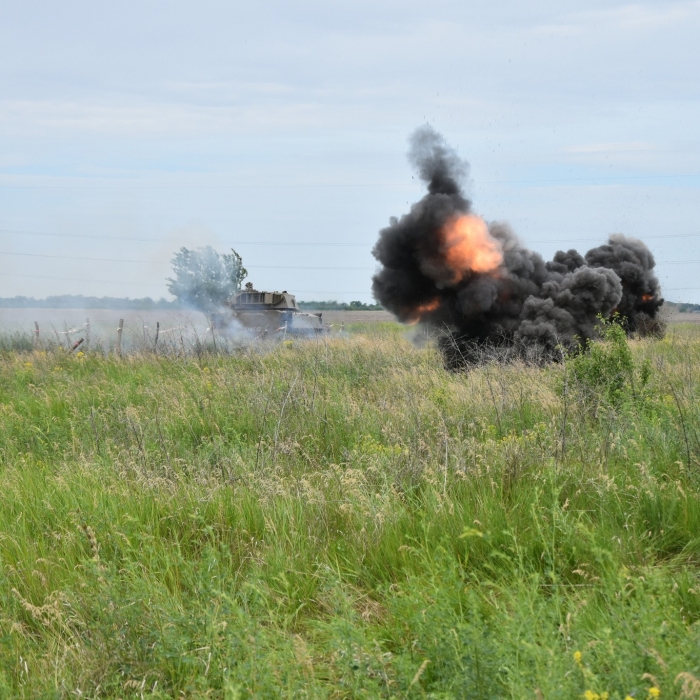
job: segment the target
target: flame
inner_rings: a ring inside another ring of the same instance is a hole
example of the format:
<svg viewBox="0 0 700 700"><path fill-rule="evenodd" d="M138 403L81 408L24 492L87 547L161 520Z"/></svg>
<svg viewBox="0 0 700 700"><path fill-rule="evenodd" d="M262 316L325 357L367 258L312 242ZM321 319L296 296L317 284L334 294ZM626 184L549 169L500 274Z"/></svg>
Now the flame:
<svg viewBox="0 0 700 700"><path fill-rule="evenodd" d="M491 236L484 220L474 214L466 214L451 218L442 228L440 232L442 240L442 255L447 266L454 274L453 284L461 281L468 272L490 273L495 271L503 261L503 255L500 243Z"/></svg>
<svg viewBox="0 0 700 700"><path fill-rule="evenodd" d="M654 295L650 294L643 294L641 298L642 302L645 303L652 301L654 299Z"/></svg>
<svg viewBox="0 0 700 700"><path fill-rule="evenodd" d="M405 322L410 325L418 323L427 314L437 309L440 304L439 297L427 302L419 305L411 309L408 313Z"/></svg>

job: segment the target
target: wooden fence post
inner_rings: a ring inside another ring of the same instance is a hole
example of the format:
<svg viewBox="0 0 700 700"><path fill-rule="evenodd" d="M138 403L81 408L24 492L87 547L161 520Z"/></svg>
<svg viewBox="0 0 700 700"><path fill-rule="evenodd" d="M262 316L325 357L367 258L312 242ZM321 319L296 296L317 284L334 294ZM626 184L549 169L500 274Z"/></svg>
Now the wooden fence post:
<svg viewBox="0 0 700 700"><path fill-rule="evenodd" d="M34 338L33 337L34 342L33 344L36 349L39 345L40 339L40 330L39 325L37 321L35 321L34 324L35 325Z"/></svg>
<svg viewBox="0 0 700 700"><path fill-rule="evenodd" d="M160 324L158 321L156 324L156 328L154 344L154 352L157 352L158 341L159 337Z"/></svg>
<svg viewBox="0 0 700 700"><path fill-rule="evenodd" d="M86 317L86 322L85 327L86 329L85 344L86 351L89 347L90 341L90 319Z"/></svg>
<svg viewBox="0 0 700 700"><path fill-rule="evenodd" d="M117 335L116 352L117 356L121 357L122 353L122 335L124 323L124 319L119 319L119 323L117 331Z"/></svg>

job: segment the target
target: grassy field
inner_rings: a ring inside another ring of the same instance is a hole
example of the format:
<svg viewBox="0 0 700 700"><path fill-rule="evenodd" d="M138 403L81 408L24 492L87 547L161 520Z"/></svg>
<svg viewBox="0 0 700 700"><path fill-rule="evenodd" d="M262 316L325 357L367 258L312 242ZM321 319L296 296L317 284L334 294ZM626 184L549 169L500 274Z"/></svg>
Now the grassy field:
<svg viewBox="0 0 700 700"><path fill-rule="evenodd" d="M357 327L351 337L282 344L266 352L176 358L135 355L121 358L49 352L0 352L0 698L271 698L284 697L333 698L700 698L700 437L698 423L700 328L676 326L664 341L608 341L587 358L546 367L491 364L463 374L446 374L434 349L413 347L393 323Z"/></svg>
<svg viewBox="0 0 700 700"><path fill-rule="evenodd" d="M157 348L162 353L198 353L203 346L217 344L217 349L225 352L235 346L250 342L253 336L237 334L235 326L216 329L213 337L209 321L203 313L191 310L55 309L45 308L0 308L0 352L5 349L31 349L35 340L43 350L62 346L67 349L82 338L85 342L83 349L106 353L115 351L119 321L123 321L122 348L125 353L140 352L154 349L156 329L159 324ZM388 311L358 311L330 310L322 312L323 321L332 336L342 333L346 326L366 325L372 322L387 323L395 319ZM39 327L39 336L35 337L35 322ZM694 317L700 315L685 314Z"/></svg>

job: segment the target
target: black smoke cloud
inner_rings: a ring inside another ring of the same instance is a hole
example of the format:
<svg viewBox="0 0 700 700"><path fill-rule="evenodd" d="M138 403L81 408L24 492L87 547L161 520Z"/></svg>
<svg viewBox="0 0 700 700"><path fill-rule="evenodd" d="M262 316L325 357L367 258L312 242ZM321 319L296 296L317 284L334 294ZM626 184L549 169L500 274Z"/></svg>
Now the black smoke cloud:
<svg viewBox="0 0 700 700"><path fill-rule="evenodd" d="M410 139L409 159L427 186L428 193L400 218L393 218L381 232L373 253L382 266L373 279L374 298L404 322L420 321L446 331L440 342L448 366L459 366L483 357L483 347L508 348L520 356L553 359L560 356L560 347L574 350L596 335L599 318L618 313L628 332L651 330L659 324L655 320L662 301L653 255L641 241L618 234L611 235L607 244L590 250L583 256L574 250L558 251L550 262L523 246L506 223L488 223L489 234L501 245L503 262L493 273L467 272L456 280L454 272L445 263L445 238L439 233L448 221L473 210L461 187L469 168L429 125L418 129Z"/></svg>

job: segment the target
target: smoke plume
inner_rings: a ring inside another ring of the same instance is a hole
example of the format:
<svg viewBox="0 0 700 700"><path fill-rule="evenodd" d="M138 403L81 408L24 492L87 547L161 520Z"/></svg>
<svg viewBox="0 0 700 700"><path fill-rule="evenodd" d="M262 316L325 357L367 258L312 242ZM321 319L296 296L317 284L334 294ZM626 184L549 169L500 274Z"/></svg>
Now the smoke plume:
<svg viewBox="0 0 700 700"><path fill-rule="evenodd" d="M487 223L475 214L461 187L469 167L430 125L418 129L410 139L409 159L427 186L428 193L400 218L391 218L390 225L381 231L373 253L382 266L373 279L374 297L404 323L421 323L446 330L440 342L447 366L456 367L476 361L486 347L504 348L526 358L551 359L561 356L561 347L573 352L595 336L600 316L607 318L616 312L629 333L655 330L657 312L663 303L652 254L643 242L620 234L611 235L607 244L590 250L583 256L575 250L557 251L553 260L546 263L540 255L525 248L506 223Z"/></svg>

